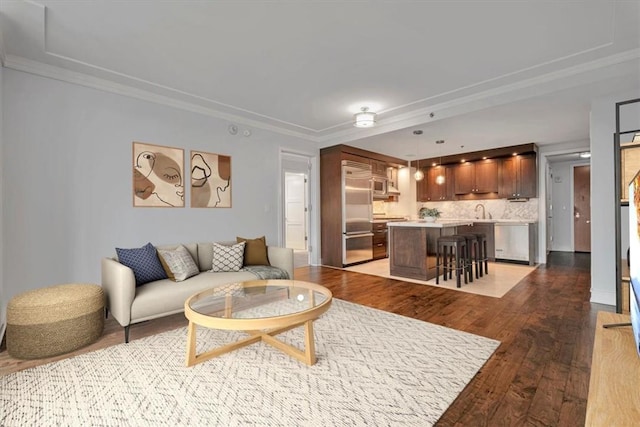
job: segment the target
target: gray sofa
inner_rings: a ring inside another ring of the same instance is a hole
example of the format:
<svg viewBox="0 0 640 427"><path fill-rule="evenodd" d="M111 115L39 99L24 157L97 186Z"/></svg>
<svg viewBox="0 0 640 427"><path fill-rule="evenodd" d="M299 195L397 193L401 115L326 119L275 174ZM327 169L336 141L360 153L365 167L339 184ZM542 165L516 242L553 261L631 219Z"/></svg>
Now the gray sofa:
<svg viewBox="0 0 640 427"><path fill-rule="evenodd" d="M195 293L215 286L262 278L249 271L243 270L236 272L209 272L212 268L213 246L211 242L183 244L187 249L198 266L200 273L181 282L175 282L168 279L153 281L137 287L133 270L117 261L115 257L101 259L102 286L105 292L107 309L124 329L126 342L128 342L130 325L184 311L184 303L187 298ZM293 249L269 246L267 248L270 265L285 271L293 280ZM179 244L157 246L158 249L175 249ZM223 244L232 244L236 242L219 242Z"/></svg>

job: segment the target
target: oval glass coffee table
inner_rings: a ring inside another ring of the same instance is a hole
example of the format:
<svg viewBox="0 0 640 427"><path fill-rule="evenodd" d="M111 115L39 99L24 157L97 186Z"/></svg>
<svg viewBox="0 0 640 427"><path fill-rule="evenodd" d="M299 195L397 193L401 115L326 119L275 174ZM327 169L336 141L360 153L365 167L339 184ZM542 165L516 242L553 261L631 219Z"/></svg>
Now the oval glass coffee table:
<svg viewBox="0 0 640 427"><path fill-rule="evenodd" d="M264 341L291 356L309 365L316 363L313 321L328 310L332 301L332 293L322 285L296 280L254 280L223 285L200 292L188 298L185 303L185 316L189 321L187 343L186 365L191 366L259 341ZM208 328L224 330L242 330L250 336L240 340L196 355L196 325ZM275 335L300 326L305 326L304 351L275 338Z"/></svg>

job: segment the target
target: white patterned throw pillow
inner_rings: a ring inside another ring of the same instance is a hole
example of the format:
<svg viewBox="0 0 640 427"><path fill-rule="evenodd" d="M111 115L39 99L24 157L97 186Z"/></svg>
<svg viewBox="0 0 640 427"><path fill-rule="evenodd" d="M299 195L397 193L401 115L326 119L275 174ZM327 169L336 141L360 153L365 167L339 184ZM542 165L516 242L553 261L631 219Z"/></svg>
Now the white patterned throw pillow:
<svg viewBox="0 0 640 427"><path fill-rule="evenodd" d="M243 266L245 242L242 242L231 246L227 246L216 243L213 243L213 253L212 272L232 272L239 271Z"/></svg>
<svg viewBox="0 0 640 427"><path fill-rule="evenodd" d="M169 279L177 282L186 280L188 278L198 274L199 270L191 255L184 246L180 245L175 250L157 249L160 259Z"/></svg>

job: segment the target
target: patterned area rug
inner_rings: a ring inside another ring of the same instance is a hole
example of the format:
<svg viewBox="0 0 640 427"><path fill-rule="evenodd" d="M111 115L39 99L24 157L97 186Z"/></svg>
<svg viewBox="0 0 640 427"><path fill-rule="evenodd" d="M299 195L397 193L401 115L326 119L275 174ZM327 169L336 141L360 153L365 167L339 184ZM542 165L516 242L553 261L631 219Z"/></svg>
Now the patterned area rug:
<svg viewBox="0 0 640 427"><path fill-rule="evenodd" d="M264 343L258 343L189 368L185 368L186 327L0 377L0 426L46 425L171 426L217 425L308 426L346 425L350 426L397 425L426 426L433 425L498 347L497 341L335 299L330 310L315 323L316 346L318 362L309 368ZM198 328L198 352L243 337L242 333L217 331ZM302 346L303 330L299 328L278 336L295 345Z"/></svg>

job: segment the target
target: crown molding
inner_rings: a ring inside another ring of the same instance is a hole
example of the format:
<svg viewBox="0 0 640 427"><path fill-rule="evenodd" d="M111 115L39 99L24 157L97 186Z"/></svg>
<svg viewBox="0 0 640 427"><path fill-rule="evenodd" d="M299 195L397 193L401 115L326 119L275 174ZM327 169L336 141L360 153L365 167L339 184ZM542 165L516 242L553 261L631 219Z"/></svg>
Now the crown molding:
<svg viewBox="0 0 640 427"><path fill-rule="evenodd" d="M5 58L4 65L8 68L44 77L120 95L138 99L192 112L236 123L314 142L318 142L318 138L310 135L248 118L238 115L224 112L195 103L181 100L124 84L114 82L79 72L70 70L21 57L9 54Z"/></svg>
<svg viewBox="0 0 640 427"><path fill-rule="evenodd" d="M490 105L496 105L515 101L523 98L520 92L547 85L576 76L638 59L640 58L640 49L634 49L567 68L469 95L437 103L405 113L387 117L379 117L378 126L366 130L352 128L349 121L327 129L337 130L319 135L315 130L313 135L230 113L225 112L209 107L116 82L13 55L4 55L0 37L0 58L5 67L49 78L176 108L240 124L310 141L325 146L346 142L425 123L485 108L488 100L502 99ZM434 100L447 94L439 94L424 100ZM567 88L578 83L570 81L564 86ZM432 119L431 112L436 115ZM211 102L203 98L201 100Z"/></svg>

